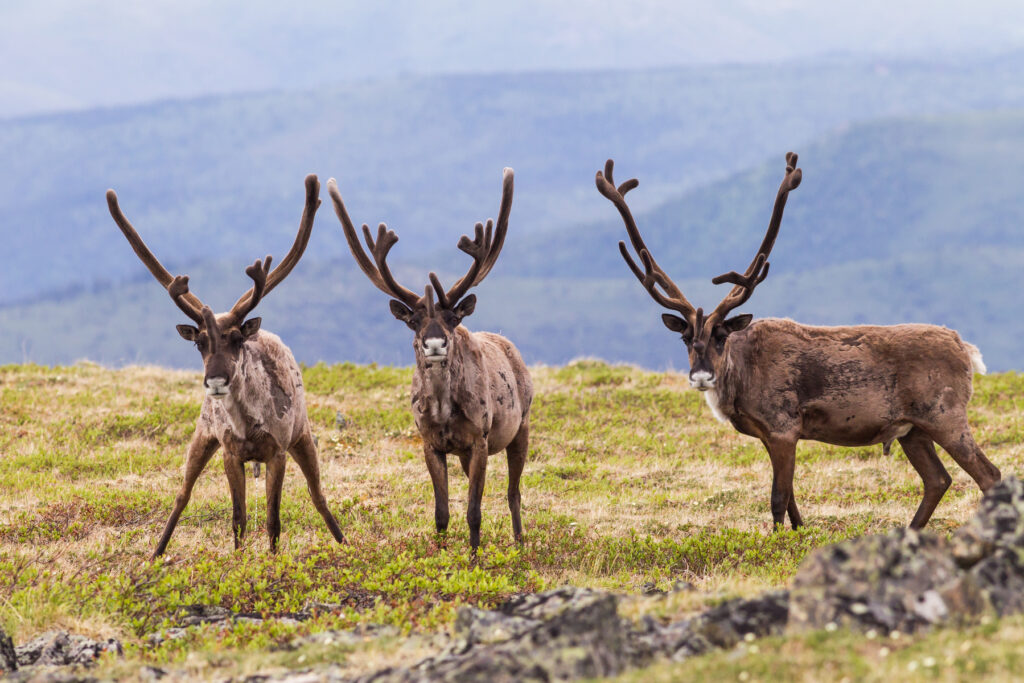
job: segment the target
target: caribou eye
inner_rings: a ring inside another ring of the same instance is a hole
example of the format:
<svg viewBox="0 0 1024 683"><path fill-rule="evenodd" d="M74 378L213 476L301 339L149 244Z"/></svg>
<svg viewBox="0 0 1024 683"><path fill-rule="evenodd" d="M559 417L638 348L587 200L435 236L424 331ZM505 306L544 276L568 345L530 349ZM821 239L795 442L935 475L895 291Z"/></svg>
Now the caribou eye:
<svg viewBox="0 0 1024 683"><path fill-rule="evenodd" d="M234 329L229 335L229 343L234 346L240 346L243 341L243 337L240 331Z"/></svg>
<svg viewBox="0 0 1024 683"><path fill-rule="evenodd" d="M443 320L448 327L453 328L457 327L461 321L460 317L452 311L448 310L444 310L442 313Z"/></svg>

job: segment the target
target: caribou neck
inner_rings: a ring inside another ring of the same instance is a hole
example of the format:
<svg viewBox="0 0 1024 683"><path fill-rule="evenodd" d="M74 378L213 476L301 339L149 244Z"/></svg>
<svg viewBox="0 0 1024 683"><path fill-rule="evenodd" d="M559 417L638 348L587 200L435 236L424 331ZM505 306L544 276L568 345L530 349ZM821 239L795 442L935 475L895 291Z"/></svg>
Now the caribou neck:
<svg viewBox="0 0 1024 683"><path fill-rule="evenodd" d="M744 339L746 330L730 336L726 341L725 349L719 359L715 370L716 380L715 387L704 392L705 400L715 418L722 422L731 423L737 412L736 401L740 389L738 385L741 374L737 367L743 364L742 356L745 346Z"/></svg>
<svg viewBox="0 0 1024 683"><path fill-rule="evenodd" d="M446 423L451 417L454 403L453 395L463 375L464 366L473 354L476 343L470 332L460 325L454 330L452 347L448 359L442 363L433 365L428 364L421 358L417 358L416 376L419 381L419 391L415 392L421 413L437 423Z"/></svg>
<svg viewBox="0 0 1024 683"><path fill-rule="evenodd" d="M251 398L260 396L261 388L267 384L266 379L267 370L259 360L254 350L257 338L246 342L241 349L236 370L228 394L222 399L207 398L206 401L212 405L213 410L222 414L235 437L243 440L247 438L250 428L260 422L260 415L250 404Z"/></svg>

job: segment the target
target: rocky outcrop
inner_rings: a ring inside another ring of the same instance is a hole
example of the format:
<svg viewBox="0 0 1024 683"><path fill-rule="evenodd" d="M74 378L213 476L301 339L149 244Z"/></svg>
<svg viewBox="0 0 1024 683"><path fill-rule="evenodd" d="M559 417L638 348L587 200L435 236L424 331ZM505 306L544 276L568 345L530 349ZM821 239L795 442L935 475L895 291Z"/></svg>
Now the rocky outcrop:
<svg viewBox="0 0 1024 683"><path fill-rule="evenodd" d="M820 548L804 560L788 591L771 591L751 600L731 599L694 617L666 624L648 617L636 623L618 615L619 595L591 589L570 587L515 597L494 610L461 607L452 634L429 642L441 651L411 666L387 668L354 680L360 683L484 680L489 682L566 680L612 676L662 658L678 660L792 629L843 627L866 630L911 632L937 624L969 619L985 613L1001 615L1024 612L1024 484L1011 477L989 490L976 515L949 540L933 534L901 529ZM64 633L50 633L15 649L15 666L87 664L106 651L121 651L116 640L103 643ZM164 639L191 626L261 619L260 615L237 614L218 607L191 606L180 611L177 628L160 635ZM284 647L294 649L310 644L357 643L368 638L398 637L392 627L366 626L351 632L334 631L305 636ZM275 676L254 675L250 681L350 681L339 666ZM316 605L276 618L303 619L317 613L340 610L342 605ZM138 672L140 677L158 678L169 672L153 668ZM0 671L5 664L4 636L0 631ZM663 593L652 587L644 593L653 596Z"/></svg>
<svg viewBox="0 0 1024 683"><path fill-rule="evenodd" d="M942 622L959 622L986 613L1002 615L1024 612L1024 483L1009 476L986 493L975 516L956 532L951 541L927 532L899 529L884 535L867 536L819 549L803 562L792 583L790 628L824 628L831 623L856 629L911 632Z"/></svg>
<svg viewBox="0 0 1024 683"><path fill-rule="evenodd" d="M63 631L51 631L38 636L24 645L15 648L18 667L45 666L91 665L104 653L124 654L121 643L113 638L101 641Z"/></svg>
<svg viewBox="0 0 1024 683"><path fill-rule="evenodd" d="M0 627L0 673L17 671L18 666L16 651L11 638Z"/></svg>

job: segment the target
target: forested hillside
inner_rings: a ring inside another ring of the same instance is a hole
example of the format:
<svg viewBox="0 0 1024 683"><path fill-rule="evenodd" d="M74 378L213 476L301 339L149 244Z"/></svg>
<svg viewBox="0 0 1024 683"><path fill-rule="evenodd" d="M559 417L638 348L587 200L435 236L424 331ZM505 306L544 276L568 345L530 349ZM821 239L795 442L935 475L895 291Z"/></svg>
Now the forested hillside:
<svg viewBox="0 0 1024 683"><path fill-rule="evenodd" d="M122 281L142 272L108 217L102 192L116 187L125 211L167 265L181 271L201 261L247 262L267 252L282 253L289 244L301 209L303 176L310 172L336 177L357 221L387 221L403 238L393 258L414 263L425 247L452 243L477 220L496 213L503 165L518 171L513 226L515 238L606 219L607 209L593 190L592 176L608 156L618 159L623 171L643 178L642 201L647 208L798 149L852 123L886 117L1024 106L1024 54L939 68L931 64L836 61L774 65L701 67L635 71L398 78L294 92L223 96L10 120L0 125L0 213L8 258L0 274L0 305ZM345 254L339 229L322 219L306 259L325 261ZM545 264L573 259L571 254L531 253L535 272L558 275ZM897 181L905 173L899 158L877 160ZM761 201L748 206L745 193L723 198L759 216ZM808 182L825 182L821 166L808 167ZM851 193L846 177L835 177L836 188Z"/></svg>
<svg viewBox="0 0 1024 683"><path fill-rule="evenodd" d="M1024 285L1024 249L1019 238L1024 202L1017 186L1024 175L1024 111L1008 111L895 120L860 125L826 136L800 150L805 182L792 195L772 260L772 273L745 310L821 324L927 322L949 325L980 346L991 370L1017 368L1024 322L1012 312ZM681 343L661 325L658 307L629 275L615 245L626 234L613 207L596 192L589 177L578 202L601 219L531 232L519 223L517 203L505 250L491 276L477 289L480 302L467 327L500 331L514 339L529 363L562 363L581 354L634 362L656 368L687 366ZM141 274L132 282L0 309L0 358L7 361L70 362L83 357L114 364L141 362L193 367L199 356L172 331L179 313L130 251L113 225L103 225L112 243L110 258ZM300 358L405 364L412 361L411 333L388 313L386 298L365 279L343 247L330 245L341 230L328 204L321 210L308 257L259 308L266 327L281 334ZM697 304L714 305L725 292L709 284L712 276L747 264L763 233L785 162L776 152L753 169L691 191L660 205L641 172L641 186L629 196L647 240L659 260ZM433 263L447 283L463 273L469 259L455 248L456 238L470 226L457 224L445 230L446 243L431 250L415 249L414 228L404 229L394 255L418 256L426 265L407 264L396 269L399 279L416 289L426 283L426 266ZM194 291L215 309L224 310L248 287L243 264L268 247L254 243L247 256L189 267ZM273 254L283 254L296 226L292 220L274 238ZM617 168L620 183L642 165L623 162ZM497 200L497 178L489 190Z"/></svg>

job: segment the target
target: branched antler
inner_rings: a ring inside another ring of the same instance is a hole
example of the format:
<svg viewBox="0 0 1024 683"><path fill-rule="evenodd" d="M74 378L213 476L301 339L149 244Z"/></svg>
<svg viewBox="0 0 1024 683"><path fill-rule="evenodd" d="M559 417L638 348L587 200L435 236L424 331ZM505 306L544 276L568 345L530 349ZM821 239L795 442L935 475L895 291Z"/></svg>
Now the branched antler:
<svg viewBox="0 0 1024 683"><path fill-rule="evenodd" d="M328 180L328 190L333 202L336 214L341 222L348 245L353 256L364 273L378 289L411 307L416 306L420 300L419 296L396 281L387 266L386 259L390 250L398 240L396 233L387 229L384 223L379 224L377 238L373 239L368 225L362 224L363 237L374 259L371 259L361 245L356 231L342 199L335 178Z"/></svg>
<svg viewBox="0 0 1024 683"><path fill-rule="evenodd" d="M241 323L245 318L256 306L267 292L268 277L272 259L272 255L268 255L262 260L258 259L251 265L245 268L245 272L254 282L253 287L235 303L229 314L236 323Z"/></svg>
<svg viewBox="0 0 1024 683"><path fill-rule="evenodd" d="M790 151L786 156L786 171L778 192L767 232L753 260L743 274L731 271L711 279L713 284L729 283L734 286L727 296L723 299L708 318L710 320L714 317L716 321L723 320L730 311L742 305L749 299L757 285L764 281L768 274L770 265L767 259L770 254L778 235L783 213L789 192L798 187L802 178L802 170L796 167L798 155Z"/></svg>
<svg viewBox="0 0 1024 683"><path fill-rule="evenodd" d="M232 310L240 305L248 306L248 311L252 310L260 298L270 293L293 269L301 258L309 241L316 213L321 204L319 197L320 185L318 178L315 174L308 174L305 179L306 198L303 212L297 234L292 246L289 251L276 268L266 276L263 290L257 301L249 305L247 300L255 294L255 286L245 293L236 303ZM265 267L269 268L269 255Z"/></svg>
<svg viewBox="0 0 1024 683"><path fill-rule="evenodd" d="M197 322L202 323L201 310L204 304L188 290L188 276L172 276L150 250L121 210L116 193L113 189L108 189L106 197L110 214L130 244L133 250L142 262L161 285L167 289L175 303L187 316ZM176 289L171 291L172 284Z"/></svg>
<svg viewBox="0 0 1024 683"><path fill-rule="evenodd" d="M200 310L196 310L188 301L189 290L188 286L189 278L187 275L184 276L180 275L173 278L167 288L169 294L176 305L190 318L198 324L202 324L204 320Z"/></svg>
<svg viewBox="0 0 1024 683"><path fill-rule="evenodd" d="M444 289L435 273L431 272L429 277L438 297L439 305L443 308L453 308L470 288L480 283L492 269L502 249L507 231L514 189L514 170L506 167L503 171L502 196L496 225L490 218L485 225L479 222L475 223L475 237L471 239L465 235L461 237L457 245L459 249L472 257L473 261L467 273L448 290Z"/></svg>
<svg viewBox="0 0 1024 683"><path fill-rule="evenodd" d="M631 243L645 269L640 269L630 254L624 241L619 241L619 249L629 268L649 293L654 300L666 308L680 312L691 326L696 324L696 310L671 279L657 263L641 237L630 209L625 200L625 194L638 186L639 182L635 177L615 187L613 173L614 161L610 158L605 165L604 173L598 170L595 180L598 191L613 203L618 210L623 220Z"/></svg>

